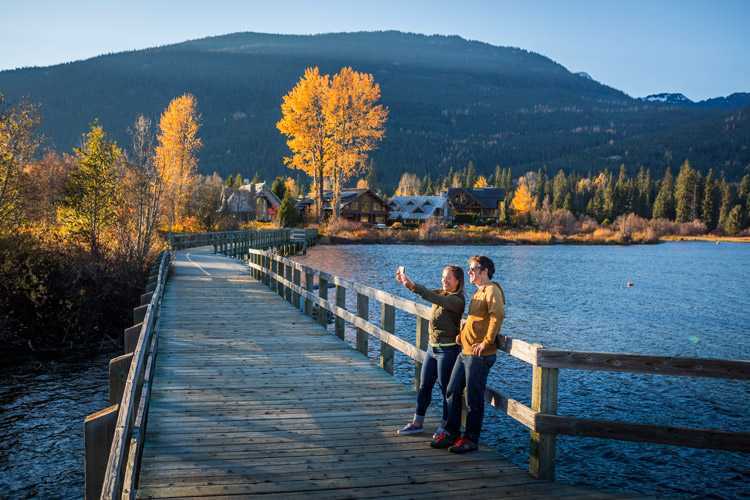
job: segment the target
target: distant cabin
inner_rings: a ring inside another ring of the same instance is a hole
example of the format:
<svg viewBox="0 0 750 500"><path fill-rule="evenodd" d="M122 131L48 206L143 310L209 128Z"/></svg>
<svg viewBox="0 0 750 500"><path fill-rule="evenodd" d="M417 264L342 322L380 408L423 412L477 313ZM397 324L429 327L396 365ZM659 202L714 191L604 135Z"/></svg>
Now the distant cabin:
<svg viewBox="0 0 750 500"><path fill-rule="evenodd" d="M408 223L421 223L431 218L450 218L450 213L447 196L395 196L391 198L389 220L401 220Z"/></svg>
<svg viewBox="0 0 750 500"><path fill-rule="evenodd" d="M442 192L447 198L450 209L454 217L460 214L472 214L481 220L497 218L500 214L502 204L505 199L505 190L500 188L452 188Z"/></svg>
<svg viewBox="0 0 750 500"><path fill-rule="evenodd" d="M237 189L228 187L224 187L222 191L222 206L227 208L229 212L239 220L244 221L256 220L267 222L272 220L272 208L274 205L278 208L281 202L276 195L265 182L246 184Z"/></svg>
<svg viewBox="0 0 750 500"><path fill-rule="evenodd" d="M353 221L374 224L385 223L389 213L389 207L386 202L375 193L367 189L346 189L341 191L340 213L342 218ZM325 219L334 216L333 191L325 191L323 195L324 211ZM314 200L310 197L297 201L297 207L301 212L310 214L314 213Z"/></svg>

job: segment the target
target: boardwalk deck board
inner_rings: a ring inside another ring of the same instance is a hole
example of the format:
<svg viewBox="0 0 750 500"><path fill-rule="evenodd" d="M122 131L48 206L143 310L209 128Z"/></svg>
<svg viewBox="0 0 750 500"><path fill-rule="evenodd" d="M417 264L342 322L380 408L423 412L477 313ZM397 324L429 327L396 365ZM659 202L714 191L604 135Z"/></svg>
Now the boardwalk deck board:
<svg viewBox="0 0 750 500"><path fill-rule="evenodd" d="M655 498L634 493L599 490L537 480L484 444L477 453L458 456L428 447L431 432L439 422L435 414L428 414L425 434L402 437L395 433L413 414L415 393L250 276L240 263L210 254L205 248L177 252L174 273L168 284L159 321L159 343L138 492L138 498L238 499L260 496L267 500L306 498L334 499L355 498L432 498L446 493L447 480L451 489L473 499L496 498L553 499L626 499Z"/></svg>

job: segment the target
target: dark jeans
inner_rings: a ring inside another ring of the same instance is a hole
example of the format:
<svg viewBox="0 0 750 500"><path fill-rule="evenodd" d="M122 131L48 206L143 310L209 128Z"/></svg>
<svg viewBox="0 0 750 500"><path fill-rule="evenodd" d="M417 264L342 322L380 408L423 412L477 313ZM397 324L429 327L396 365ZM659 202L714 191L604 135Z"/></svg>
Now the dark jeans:
<svg viewBox="0 0 750 500"><path fill-rule="evenodd" d="M446 401L446 391L455 362L460 352L460 346L456 345L455 346L433 347L428 347L423 365L422 364L419 390L417 395L416 414L420 417L424 417L432 399L432 391L435 383L437 380L443 396L443 421L447 420L448 412L448 407Z"/></svg>
<svg viewBox="0 0 750 500"><path fill-rule="evenodd" d="M445 429L447 436L454 441L460 437L460 427L462 407L462 399L464 388L466 388L467 402L466 428L462 436L475 443L479 440L482 426L485 404L484 394L490 369L496 361L497 355L483 356L468 355L461 353L455 363L447 389L448 419Z"/></svg>

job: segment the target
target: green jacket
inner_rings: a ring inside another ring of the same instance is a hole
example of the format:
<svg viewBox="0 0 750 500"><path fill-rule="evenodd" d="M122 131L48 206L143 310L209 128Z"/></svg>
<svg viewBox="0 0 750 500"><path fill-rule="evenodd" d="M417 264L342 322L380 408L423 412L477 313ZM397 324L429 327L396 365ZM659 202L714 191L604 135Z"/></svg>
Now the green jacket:
<svg viewBox="0 0 750 500"><path fill-rule="evenodd" d="M460 325L465 306L465 299L462 293L450 293L446 295L441 295L442 290L430 290L421 285L415 283L411 291L433 304L429 326L429 343L454 344L456 341L456 337L460 332Z"/></svg>

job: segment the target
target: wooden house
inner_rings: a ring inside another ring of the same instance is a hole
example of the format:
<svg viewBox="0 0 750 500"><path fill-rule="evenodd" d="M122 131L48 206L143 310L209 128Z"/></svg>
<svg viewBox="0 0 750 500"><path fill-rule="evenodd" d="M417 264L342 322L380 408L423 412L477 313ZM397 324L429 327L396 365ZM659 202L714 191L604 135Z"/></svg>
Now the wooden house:
<svg viewBox="0 0 750 500"><path fill-rule="evenodd" d="M389 212L389 207L387 203L375 193L367 189L346 189L341 191L340 214L342 218L353 221L374 224L386 223ZM333 193L330 191L325 191L323 196L324 210L324 216L327 218L332 217L334 212L333 201ZM314 200L310 198L299 200L296 207L305 213L310 213L314 212Z"/></svg>
<svg viewBox="0 0 750 500"><path fill-rule="evenodd" d="M498 188L452 188L444 192L447 198L450 208L454 216L462 214L472 214L481 220L496 218L500 215L501 205L504 201L505 197L505 193L504 189Z"/></svg>

